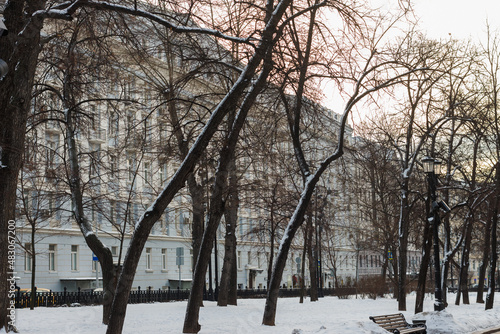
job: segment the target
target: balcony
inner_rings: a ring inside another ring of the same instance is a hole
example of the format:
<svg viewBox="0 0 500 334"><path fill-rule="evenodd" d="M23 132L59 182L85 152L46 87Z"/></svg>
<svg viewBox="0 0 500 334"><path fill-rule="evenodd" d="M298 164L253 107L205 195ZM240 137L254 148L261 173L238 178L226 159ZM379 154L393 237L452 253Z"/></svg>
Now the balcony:
<svg viewBox="0 0 500 334"><path fill-rule="evenodd" d="M96 128L98 129L89 129L89 133L88 138L89 142L94 143L104 143L106 140L106 130L101 128Z"/></svg>
<svg viewBox="0 0 500 334"><path fill-rule="evenodd" d="M47 133L58 134L62 133L61 129L58 123L58 121L53 120L49 120L45 122L45 128Z"/></svg>

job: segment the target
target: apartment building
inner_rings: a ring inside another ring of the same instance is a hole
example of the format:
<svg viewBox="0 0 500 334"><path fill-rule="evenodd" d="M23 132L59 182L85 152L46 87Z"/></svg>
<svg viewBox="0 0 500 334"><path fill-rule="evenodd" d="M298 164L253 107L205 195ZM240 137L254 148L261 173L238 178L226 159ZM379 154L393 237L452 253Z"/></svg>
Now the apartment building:
<svg viewBox="0 0 500 334"><path fill-rule="evenodd" d="M86 244L72 213L74 209L68 185L67 116L71 110L74 123L73 130L77 146L85 214L99 238L110 248L117 265L122 263L136 221L161 191L182 161L182 142L191 144L220 97L224 95L237 75L238 61L231 58L231 53L208 37L194 41L171 35L163 36L153 29L138 29L136 37L143 49L130 50L125 42L118 37L111 38L107 46L121 62L110 62L111 54L101 54L92 41L87 42L89 34L70 27L66 32L53 42L41 56L39 85L51 87L35 95L25 155L25 165L20 177L17 231L19 240L16 265L19 287L28 289L33 273L37 286L54 290L96 289L101 283L99 264ZM236 233L238 238L237 261L239 288L261 288L266 286L270 255L277 251L279 241L297 199L296 186L300 177L294 170L293 152L285 124L275 125L282 134L263 146L263 138L257 135L242 145L237 161L241 195ZM193 197L184 188L174 199L152 230L143 252L133 285L134 289L189 288L192 276L193 257L191 241ZM349 205L348 191L337 175L344 172L338 167L334 167L324 175L324 181L319 187L315 209L309 214L314 218L319 237L316 245L324 245L322 263L322 280L325 286L332 285L335 257L345 258L335 274L343 280L354 280L359 274L358 255L344 235L338 243L327 241L323 227L337 221L346 226L353 222L355 207ZM307 100L308 107L316 109L319 123L332 131L307 145L313 160L320 161L336 143L340 115ZM248 125L266 123L262 117L272 117L280 112L272 93L267 93L257 101ZM207 153L195 171L196 180L202 187L206 201L215 169L216 154ZM301 273L302 239L298 236L283 277L282 285L292 287L295 277ZM217 246L212 257L212 281L206 285L214 285L221 272L225 229L222 221L217 236ZM218 136L207 152L217 152ZM347 142L352 142L352 128L347 128ZM281 209L271 208L270 201L278 201ZM217 62L201 61L201 53L207 59L214 58ZM49 26L46 30L48 35L57 28ZM279 189L278 196L268 196L274 190ZM276 224L273 233L269 233L270 224ZM325 251L337 249L331 256ZM305 282L310 282L306 269ZM78 56L78 64L70 60ZM274 215L282 221L270 219ZM69 87L68 80L75 80ZM71 45L74 40L82 42ZM233 64L230 68L224 62Z"/></svg>

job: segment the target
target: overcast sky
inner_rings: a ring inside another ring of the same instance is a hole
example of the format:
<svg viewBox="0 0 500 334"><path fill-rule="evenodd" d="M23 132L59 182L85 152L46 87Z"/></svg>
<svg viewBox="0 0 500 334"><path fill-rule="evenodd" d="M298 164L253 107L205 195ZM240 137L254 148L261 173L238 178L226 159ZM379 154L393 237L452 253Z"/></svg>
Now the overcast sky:
<svg viewBox="0 0 500 334"><path fill-rule="evenodd" d="M471 39L475 42L486 40L486 22L488 21L491 29L500 35L500 0L413 0L415 15L420 18L419 23L419 30L426 32L428 38L443 39L447 39L451 37L455 39ZM325 105L338 113L343 112L344 100L335 94L336 90L328 86L324 86L326 98L322 101ZM370 0L375 8L380 7L382 10L397 7L397 0ZM356 123L360 116L356 110L352 115Z"/></svg>
<svg viewBox="0 0 500 334"><path fill-rule="evenodd" d="M500 26L500 0L416 0L414 3L417 16L421 17L420 24L421 28L426 31L429 37L438 38L448 38L450 33L453 38L462 39L466 39L470 37L474 39L484 39L486 32L486 23L487 19L493 29L499 30Z"/></svg>

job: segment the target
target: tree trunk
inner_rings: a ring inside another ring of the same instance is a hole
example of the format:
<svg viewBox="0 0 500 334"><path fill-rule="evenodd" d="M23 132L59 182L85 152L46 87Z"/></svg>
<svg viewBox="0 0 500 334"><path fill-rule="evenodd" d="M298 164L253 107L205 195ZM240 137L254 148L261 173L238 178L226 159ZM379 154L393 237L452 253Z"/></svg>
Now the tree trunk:
<svg viewBox="0 0 500 334"><path fill-rule="evenodd" d="M143 249L152 227L176 194L184 185L185 181L200 158L225 115L236 108L237 103L250 83L262 61L267 55L268 50L271 46L276 27L285 10L289 6L290 0L283 0L273 14L273 23L266 26L259 44L252 58L248 61L247 65L231 90L213 111L210 118L206 124L181 165L157 199L146 211L137 224L126 255L122 272L118 281L117 292L113 304L110 322L107 329L107 334L118 334L122 331L128 300L134 277L140 258Z"/></svg>
<svg viewBox="0 0 500 334"><path fill-rule="evenodd" d="M270 223L271 225L271 229L269 245L270 252L269 253L267 272L267 289L269 290L271 279L273 269L274 261L274 252L275 244L274 246L275 240L275 230L273 217L273 213L271 210L271 219Z"/></svg>
<svg viewBox="0 0 500 334"><path fill-rule="evenodd" d="M311 199L316 184L320 175L314 175L317 177L311 178L306 183L301 198L283 236L276 260L274 264L267 295L263 319L263 325L274 326L280 285L288 254L293 238L299 228L303 222L306 211Z"/></svg>
<svg viewBox="0 0 500 334"><path fill-rule="evenodd" d="M236 235L236 227L238 214L239 200L237 185L236 164L233 158L229 165L229 198L227 202L225 213L226 230L225 241L225 250L222 273L220 280L220 287L218 297L218 306L237 305L237 267L236 248L237 244Z"/></svg>
<svg viewBox="0 0 500 334"><path fill-rule="evenodd" d="M432 230L427 219L424 228L423 253L420 265L417 287L415 309L415 313L423 312L423 307L425 295L427 276L429 266L431 257L432 239Z"/></svg>
<svg viewBox="0 0 500 334"><path fill-rule="evenodd" d="M489 218L486 223L484 234L483 254L481 263L479 267L478 288L476 303L484 303L484 283L486 275L486 271L488 266L489 261L490 245L490 235L492 220L493 219Z"/></svg>
<svg viewBox="0 0 500 334"><path fill-rule="evenodd" d="M214 241L217 229L217 225L223 213L223 201L215 210L214 205L211 205L209 216L210 217L205 230L202 241L200 251L197 258L191 291L189 296L185 320L184 322L183 333L198 333L201 328L199 322L198 324L200 303L203 297L203 288L205 285L206 272L211 255Z"/></svg>
<svg viewBox="0 0 500 334"><path fill-rule="evenodd" d="M111 313L111 308L115 293L116 283L116 269L114 266L111 250L100 241L96 234L94 234L92 227L84 213L83 202L83 196L81 187L80 168L78 158L78 154L73 127L73 117L71 112L72 108L66 105L65 121L69 168L69 186L70 186L73 210L73 214L86 242L89 247L97 257L101 265L103 285L103 316L102 320L103 324L108 324Z"/></svg>
<svg viewBox="0 0 500 334"><path fill-rule="evenodd" d="M441 275L441 281L442 301L445 308L448 304L447 301L447 279L450 266L451 260L453 256L454 252L451 252L451 232L449 220L449 216L447 216L442 220L443 223L443 227L445 231L445 237L444 235L445 240L443 250L443 261ZM445 194L444 199L445 203L449 203L449 196Z"/></svg>
<svg viewBox="0 0 500 334"><path fill-rule="evenodd" d="M196 181L195 175L191 174L188 178L187 183L189 191L192 201L192 244L193 254L198 254L200 249L201 241L203 234L204 226L204 217L205 213L204 206L205 198L203 188ZM192 267L193 273L194 271L195 261L193 261Z"/></svg>
<svg viewBox="0 0 500 334"><path fill-rule="evenodd" d="M35 223L33 220L33 223L31 233L31 250L30 248L31 256L31 292L32 292L30 297L30 310L34 310L35 306L35 300L36 296L34 292L35 291L36 277L36 267L35 246Z"/></svg>
<svg viewBox="0 0 500 334"><path fill-rule="evenodd" d="M489 287L486 298L485 309L488 310L493 308L494 302L495 289L496 281L496 270L498 257L497 240L498 216L499 209L500 203L500 162L497 162L496 167L496 178L493 213L492 220L490 236L491 236L490 260L489 281Z"/></svg>
<svg viewBox="0 0 500 334"><path fill-rule="evenodd" d="M10 302L8 296L10 289L10 281L14 268L8 268L9 245L15 245L11 241L16 239L9 232L9 227L15 228L15 214L17 181L22 162L26 130L26 123L31 101L31 94L38 55L40 51L40 32L44 23L41 18L32 16L33 12L43 9L46 1L36 0L38 1L10 1L6 3L3 14L5 24L9 31L8 35L0 38L0 58L6 61L9 66L9 73L0 82L0 223L0 328L4 328L9 332L10 310Z"/></svg>
<svg viewBox="0 0 500 334"><path fill-rule="evenodd" d="M463 298L463 303L468 305L470 303L468 289L468 284L469 262L469 257L471 246L472 235L473 225L473 221L470 211L466 224L464 244L462 252L460 273L459 280L459 288ZM457 293L457 301L459 302L459 298L460 293Z"/></svg>
<svg viewBox="0 0 500 334"><path fill-rule="evenodd" d="M491 233L491 253L490 257L491 259L489 275L489 286L486 298L485 309L488 310L493 308L494 304L494 300L496 281L496 270L498 257L497 248L497 236L498 216L496 213L493 218ZM498 212L498 210L495 211Z"/></svg>
<svg viewBox="0 0 500 334"><path fill-rule="evenodd" d="M409 213L408 190L408 186L406 180L403 186L402 185L401 214L399 226L399 241L398 272L399 276L398 281L398 311L406 311L406 282L407 260L407 248L408 244L409 224Z"/></svg>
<svg viewBox="0 0 500 334"><path fill-rule="evenodd" d="M192 287L189 298L184 322L183 333L198 333L202 326L198 323L199 317L199 301L202 300L206 272L217 229L224 211L225 200L228 195L228 174L234 159L235 151L239 136L247 115L255 100L262 89L272 68L271 57L273 48L269 47L266 51L266 57L264 57L263 69L251 90L247 93L234 122L232 122L231 130L221 151L217 171L215 176L213 192L210 201L210 210L209 217L203 238L195 269Z"/></svg>
<svg viewBox="0 0 500 334"><path fill-rule="evenodd" d="M235 255L233 261L233 265L231 266L232 272L230 276L229 294L228 297L228 305L237 305L237 292L238 288L237 283L237 278L238 272L236 254Z"/></svg>
<svg viewBox="0 0 500 334"><path fill-rule="evenodd" d="M398 300L399 300L399 292L398 288L399 284L399 277L398 268L399 262L398 260L399 258L396 251L393 251L393 260L391 266L392 266L394 278L393 279L394 287L393 292L394 290L394 298Z"/></svg>
<svg viewBox="0 0 500 334"><path fill-rule="evenodd" d="M196 177L194 173L191 173L187 178L187 185L192 201L192 244L193 254L198 254L201 244L204 229L205 209L204 211L205 198L203 187L196 181ZM189 151L188 141L185 137L179 120L178 111L175 96L175 88L172 83L173 81L173 64L170 64L169 69L169 79L170 83L166 94L166 98L168 102L168 111L179 151L179 153L181 160L185 159ZM192 270L194 274L195 261L192 262ZM208 166L204 166L206 169L208 172Z"/></svg>
<svg viewBox="0 0 500 334"><path fill-rule="evenodd" d="M316 258L313 254L313 241L312 243L314 232L312 224L312 217L310 214L307 220L308 239L307 242L307 254L309 263L310 283L311 281L310 290L310 298L311 302L318 301L317 266L317 262Z"/></svg>
<svg viewBox="0 0 500 334"><path fill-rule="evenodd" d="M302 256L301 266L300 287L300 298L299 303L303 303L304 298L305 294L305 262L307 250L308 230L306 227L304 230L303 228L304 234L304 242Z"/></svg>

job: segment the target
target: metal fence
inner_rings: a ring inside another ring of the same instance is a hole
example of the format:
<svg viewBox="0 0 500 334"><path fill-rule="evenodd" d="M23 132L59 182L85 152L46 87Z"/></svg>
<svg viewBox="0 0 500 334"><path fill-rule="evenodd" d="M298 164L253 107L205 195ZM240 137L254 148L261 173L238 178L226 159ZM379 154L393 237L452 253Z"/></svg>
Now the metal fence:
<svg viewBox="0 0 500 334"><path fill-rule="evenodd" d="M44 306L48 307L79 304L82 305L100 305L103 301L103 291L84 291L68 292L65 288L63 292L35 292L35 307ZM139 288L130 292L128 304L179 301L188 299L190 291L189 289L182 290L180 289L154 290L150 288L146 289ZM319 291L319 296L339 296L339 297L356 293L355 288L324 288ZM267 294L267 289L241 289L237 291L238 298L266 298ZM15 296L15 302L16 308L25 308L30 307L30 300L31 296L30 292L21 292L18 290ZM300 289L280 289L279 297L300 297ZM205 300L216 300L216 293L211 295L205 292L204 297ZM308 288L305 295L311 295Z"/></svg>

